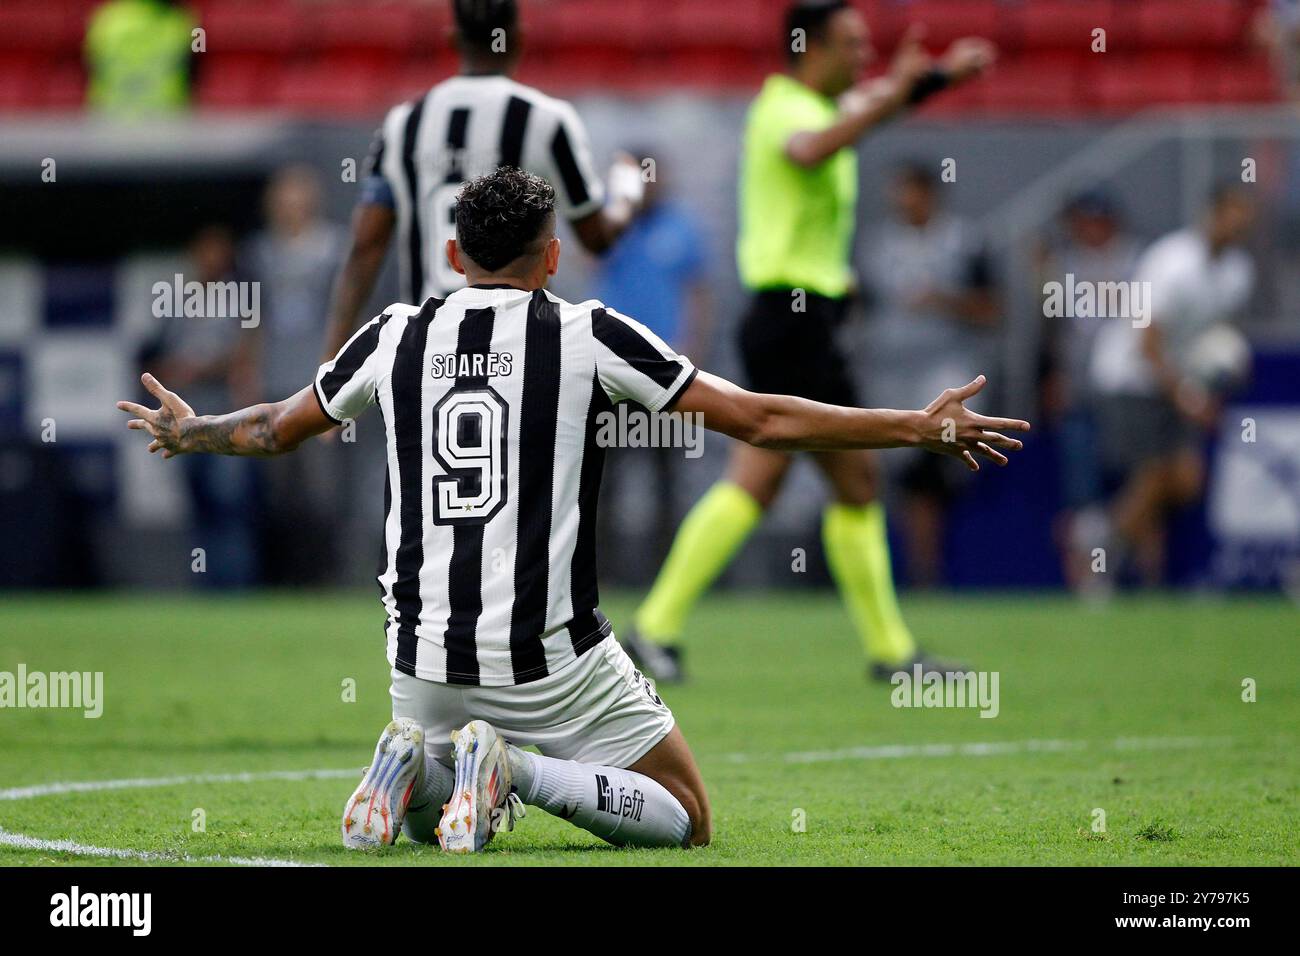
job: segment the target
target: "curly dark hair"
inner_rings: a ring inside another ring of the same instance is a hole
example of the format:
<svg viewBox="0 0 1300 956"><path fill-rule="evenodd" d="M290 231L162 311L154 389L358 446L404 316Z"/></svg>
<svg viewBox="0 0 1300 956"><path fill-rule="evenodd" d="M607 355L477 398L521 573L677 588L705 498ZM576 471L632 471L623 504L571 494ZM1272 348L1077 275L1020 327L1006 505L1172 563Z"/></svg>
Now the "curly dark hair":
<svg viewBox="0 0 1300 956"><path fill-rule="evenodd" d="M501 166L494 172L467 182L458 193L455 214L457 242L463 253L484 270L495 272L524 255L541 251L539 240L554 215L555 192L552 186L540 177L513 167Z"/></svg>

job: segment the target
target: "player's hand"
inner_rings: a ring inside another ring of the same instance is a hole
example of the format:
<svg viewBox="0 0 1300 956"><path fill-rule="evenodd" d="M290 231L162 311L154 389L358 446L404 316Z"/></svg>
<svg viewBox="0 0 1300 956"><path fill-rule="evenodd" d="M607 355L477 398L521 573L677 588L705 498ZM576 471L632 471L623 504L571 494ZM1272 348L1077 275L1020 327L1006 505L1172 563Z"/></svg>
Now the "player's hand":
<svg viewBox="0 0 1300 956"><path fill-rule="evenodd" d="M1180 414L1188 421L1205 431L1211 431L1217 427L1221 409L1220 404L1211 392L1193 380L1185 380L1176 388L1174 404Z"/></svg>
<svg viewBox="0 0 1300 956"><path fill-rule="evenodd" d="M168 390L151 374L145 372L140 379L145 388L161 402L159 409L151 410L133 402L119 401L116 407L136 417L126 423L128 428L147 431L153 439L148 447L150 453L162 450L164 459L183 453L185 449L182 444L185 422L196 417L192 408L176 394Z"/></svg>
<svg viewBox="0 0 1300 956"><path fill-rule="evenodd" d="M633 210L639 210L644 202L645 188L645 181L641 164L630 153L618 152L610 169L608 179L611 199L615 202L627 202Z"/></svg>
<svg viewBox="0 0 1300 956"><path fill-rule="evenodd" d="M889 75L903 90L910 90L917 80L934 68L934 61L921 44L926 31L923 24L912 24L905 32L900 40L890 64Z"/></svg>
<svg viewBox="0 0 1300 956"><path fill-rule="evenodd" d="M1001 431L1028 431L1031 425L1026 421L983 416L967 409L963 403L981 391L986 383L986 376L981 375L963 387L947 389L923 410L920 443L926 450L961 458L973 472L979 470L978 456L1006 466L1008 460L1002 451L1018 451L1024 446L1020 440L1003 435Z"/></svg>
<svg viewBox="0 0 1300 956"><path fill-rule="evenodd" d="M981 37L965 37L954 41L940 59L940 66L947 74L953 82L959 82L982 73L996 61L997 47L991 42Z"/></svg>

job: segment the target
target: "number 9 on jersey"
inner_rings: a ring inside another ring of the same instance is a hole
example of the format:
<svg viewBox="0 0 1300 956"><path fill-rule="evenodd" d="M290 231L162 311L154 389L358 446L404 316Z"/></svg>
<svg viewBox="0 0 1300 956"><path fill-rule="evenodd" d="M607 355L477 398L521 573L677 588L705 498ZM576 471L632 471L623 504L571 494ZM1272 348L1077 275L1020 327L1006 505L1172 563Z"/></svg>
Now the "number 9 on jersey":
<svg viewBox="0 0 1300 956"><path fill-rule="evenodd" d="M434 408L434 458L446 474L434 479L436 510L435 523L483 525L499 511L507 500L506 447L509 408L499 394L489 386L462 387L450 391Z"/></svg>

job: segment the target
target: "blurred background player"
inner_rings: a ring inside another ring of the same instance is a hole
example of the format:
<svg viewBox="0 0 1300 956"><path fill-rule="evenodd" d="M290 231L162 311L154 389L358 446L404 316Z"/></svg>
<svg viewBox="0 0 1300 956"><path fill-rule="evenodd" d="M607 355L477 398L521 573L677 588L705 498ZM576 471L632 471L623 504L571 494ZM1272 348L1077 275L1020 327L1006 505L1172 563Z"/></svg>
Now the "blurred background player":
<svg viewBox="0 0 1300 956"><path fill-rule="evenodd" d="M332 357L350 335L373 288L395 231L398 240L402 302L418 303L431 296L442 297L463 286L463 278L451 271L442 254L443 245L454 233L454 198L461 183L503 165L523 168L551 182L557 190L558 208L586 250L598 253L609 248L635 215L643 193L640 171L629 158L620 158L610 176L611 201L606 202L604 186L594 173L586 129L572 106L510 79L523 51L516 0L452 0L455 24L453 42L460 59L460 74L437 84L424 96L391 109L376 135L366 167L363 196L353 218L352 244L335 287L325 351Z"/></svg>
<svg viewBox="0 0 1300 956"><path fill-rule="evenodd" d="M1092 547L1105 528L1102 477L1098 459L1094 399L1088 367L1102 319L1093 301L1093 308L1077 303L1068 316L1049 320L1044 330L1044 374L1041 400L1044 411L1057 428L1062 509L1054 531L1061 552L1063 577L1070 588L1080 594L1104 594L1110 578L1091 573ZM1073 197L1061 216L1061 234L1043 248L1038 287L1050 282L1086 282L1095 284L1131 281L1140 250L1137 239L1130 234L1117 198L1097 187Z"/></svg>
<svg viewBox="0 0 1300 956"><path fill-rule="evenodd" d="M1218 188L1200 223L1162 237L1145 250L1135 269L1135 278L1149 289L1149 316L1106 319L1098 333L1092 357L1091 374L1098 396L1101 462L1120 484L1110 508L1119 568L1130 558L1141 584L1152 588L1164 582L1166 528L1172 512L1199 499L1205 484L1205 438L1218 422L1222 406L1224 380L1203 375L1197 360L1207 333L1214 335L1215 361L1231 359L1232 333L1223 334L1223 327L1247 306L1255 285L1253 260L1242 248L1256 211L1241 185L1229 185Z"/></svg>
<svg viewBox="0 0 1300 956"><path fill-rule="evenodd" d="M840 405L859 405L836 335L852 285L850 259L857 198L857 160L853 146L863 135L939 90L977 75L992 62L996 51L987 41L971 38L955 41L938 63L922 50L916 30L905 36L886 76L859 83L873 55L865 18L848 3L832 0L790 6L785 25L789 72L770 75L749 111L741 161L740 232L737 249L741 279L753 298L739 334L748 386L760 391L787 394ZM624 640L632 656L665 683L683 678L679 640L687 613L730 560L778 494L794 458L790 454L742 446L734 450L724 478L701 499L684 520L668 558ZM813 452L836 498L825 514L824 537L828 561L877 676L884 677L915 661L927 667L936 664L921 655L896 605L883 510L877 499L875 466L869 451Z"/></svg>
<svg viewBox="0 0 1300 956"><path fill-rule="evenodd" d="M942 209L938 198L937 166L914 161L901 165L888 184L890 216L866 236L859 261L864 290L871 312L866 353L868 401L925 402L936 381L968 380L993 367L998 357L995 334L999 315L988 256L970 223ZM908 452L890 461L899 467L904 509L903 531L908 582L917 587L934 587L943 581L943 546L948 508L966 482L969 472L956 463Z"/></svg>
<svg viewBox="0 0 1300 956"><path fill-rule="evenodd" d="M671 177L676 169L656 159L653 177L646 179L643 209L617 243L600 261L593 279L593 296L632 315L679 352L702 364L710 360L711 304L708 282L708 243L704 229L691 209L669 192L662 181L666 171ZM606 561L619 556L615 509L607 505L614 499L645 501L638 523L649 531L636 537L641 541L652 541L652 555L635 555L638 561L648 557L656 567L668 551L675 523L678 480L683 458L682 449L665 446L622 450L606 459L604 489L606 506L601 509L597 531ZM634 157L660 156L662 151L637 148L627 151ZM636 499L620 492L630 482L639 482ZM609 577L618 581L620 568L611 566Z"/></svg>

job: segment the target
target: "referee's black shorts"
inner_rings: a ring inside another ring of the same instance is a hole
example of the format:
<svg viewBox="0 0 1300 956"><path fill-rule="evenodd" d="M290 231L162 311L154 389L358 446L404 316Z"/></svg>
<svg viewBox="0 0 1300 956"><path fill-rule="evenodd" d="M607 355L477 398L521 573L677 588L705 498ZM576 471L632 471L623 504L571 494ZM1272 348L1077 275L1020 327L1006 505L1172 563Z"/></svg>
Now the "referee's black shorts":
<svg viewBox="0 0 1300 956"><path fill-rule="evenodd" d="M750 307L742 320L739 336L742 359L750 390L791 395L832 404L854 406L858 404L848 362L837 341L836 333L847 312L847 298L835 299L804 292L803 311L794 311L798 302L792 289L767 289L753 294Z"/></svg>

